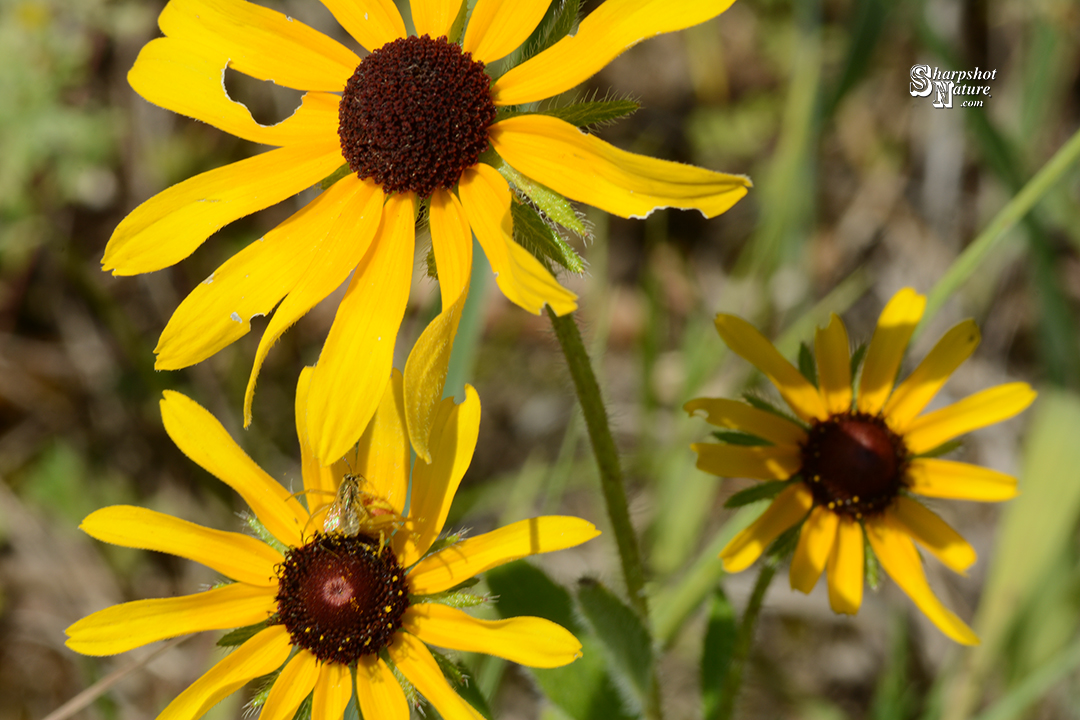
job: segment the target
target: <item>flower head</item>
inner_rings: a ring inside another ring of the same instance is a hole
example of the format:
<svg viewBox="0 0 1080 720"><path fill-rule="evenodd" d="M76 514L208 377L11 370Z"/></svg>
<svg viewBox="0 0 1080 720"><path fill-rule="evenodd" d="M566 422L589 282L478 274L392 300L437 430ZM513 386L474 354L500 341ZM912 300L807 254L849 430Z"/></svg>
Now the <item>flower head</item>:
<svg viewBox="0 0 1080 720"><path fill-rule="evenodd" d="M922 413L943 385L978 345L980 334L973 320L954 326L905 380L894 387L905 349L925 308L925 298L906 288L893 297L883 311L865 355L856 390L846 328L835 314L827 328L817 330L815 341L816 378L809 379L786 360L756 329L737 317L719 314L715 324L725 344L759 368L773 383L796 417L792 418L738 401L701 398L686 403L687 412L706 411L708 423L739 432L743 444L695 443L699 469L723 476L739 476L774 482L775 499L758 520L734 537L721 553L726 571L737 572L749 567L783 532L798 526L798 540L790 566L790 586L807 594L827 570L830 604L836 613L855 614L862 601L866 541L883 569L947 636L966 645L979 642L971 629L941 603L930 589L915 542L955 572L964 573L977 557L969 544L915 496L1001 502L1016 495L1016 478L986 468L937 458L936 450L964 433L1005 420L1023 411L1036 397L1027 383L1011 383L990 388L944 408Z"/></svg>
<svg viewBox="0 0 1080 720"><path fill-rule="evenodd" d="M106 608L68 627L68 647L87 655L110 655L185 633L231 628L250 628L250 637L170 703L160 717L193 720L252 679L281 671L267 694L260 718L290 719L307 696L312 696L313 718L340 719L354 687L363 717L408 720L410 707L396 672L433 704L444 718L481 718L447 683L427 644L462 651L486 653L534 667L560 667L580 656L581 646L571 633L550 621L530 616L485 622L442 602L449 590L491 568L525 556L575 546L599 534L591 523L575 518L548 516L523 521L471 538L435 544L477 441L480 407L472 387L461 405L445 399L436 410L431 441L433 462L417 461L410 471L410 449L405 433L401 374L395 371L373 420L346 464L322 467L310 451L303 416L312 373L304 371L297 394L298 425L303 461L304 492L291 494L244 454L214 417L186 396L167 391L161 405L166 431L185 454L238 492L250 506L266 541L243 534L213 530L143 508L116 505L91 513L80 527L93 537L122 546L156 550L201 562L233 581L210 590L182 597L136 601ZM404 505L411 473L412 492L407 511Z"/></svg>
<svg viewBox="0 0 1080 720"><path fill-rule="evenodd" d="M309 429L316 457L330 463L355 442L378 405L390 372L396 335L406 309L414 263L414 228L421 204L426 205L443 310L418 341L427 350L404 370L408 436L420 457L430 461L431 386L440 392L470 278L472 234L476 236L507 299L536 314L547 304L559 315L575 310L576 295L559 285L545 265L515 241L512 209L519 200L561 195L625 217L643 217L659 207L696 208L709 218L725 211L746 193L748 179L625 152L550 114L531 112L532 105L582 83L624 50L649 36L690 27L723 13L731 1L682 3L676 12L660 0L608 0L582 20L575 35L564 37L492 80L487 68L525 44L547 13L551 0L477 0L459 41L455 40L467 3L413 0L410 5L417 36L407 36L402 16L391 0L322 0L338 21L369 54L362 59L338 42L285 15L242 0L170 0L158 20L164 36L145 45L128 76L132 87L150 102L275 149L186 180L141 204L118 226L106 249L103 267L120 276L148 272L182 261L220 227L323 181L330 187L300 211L226 262L184 300L167 325L156 348L158 369L178 369L201 361L248 332L252 316L273 314L258 347L245 398L245 423L250 422L255 381L267 353L284 331L352 275L311 380ZM225 67L307 93L293 116L273 126L258 125L244 106L229 99L222 82Z"/></svg>

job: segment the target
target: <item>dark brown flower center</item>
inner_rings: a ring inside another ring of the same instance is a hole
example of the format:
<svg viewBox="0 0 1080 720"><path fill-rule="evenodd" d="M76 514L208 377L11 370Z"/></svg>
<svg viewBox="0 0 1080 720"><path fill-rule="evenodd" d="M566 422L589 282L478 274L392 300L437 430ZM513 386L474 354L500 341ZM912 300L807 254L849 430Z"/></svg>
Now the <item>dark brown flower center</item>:
<svg viewBox="0 0 1080 720"><path fill-rule="evenodd" d="M475 164L488 145L487 129L497 113L489 92L490 80L482 64L443 37L433 39L426 35L405 37L386 44L363 59L346 86L339 107L339 135L344 159L360 178L371 178L389 193L412 191L422 198L429 196L436 188L453 188L465 169Z"/></svg>
<svg viewBox="0 0 1080 720"><path fill-rule="evenodd" d="M293 644L308 650L320 660L350 664L362 656L374 654L391 643L394 634L401 626L402 615L409 605L405 574L388 546L380 546L379 540L359 535L321 534L307 545L290 550L279 568L278 617L285 626Z"/></svg>
<svg viewBox="0 0 1080 720"><path fill-rule="evenodd" d="M802 476L812 491L816 504L824 505L837 512L858 518L884 510L894 499L903 486L908 454L901 437L889 430L881 416L862 413L842 413L814 423L808 433L808 439L802 448Z"/></svg>

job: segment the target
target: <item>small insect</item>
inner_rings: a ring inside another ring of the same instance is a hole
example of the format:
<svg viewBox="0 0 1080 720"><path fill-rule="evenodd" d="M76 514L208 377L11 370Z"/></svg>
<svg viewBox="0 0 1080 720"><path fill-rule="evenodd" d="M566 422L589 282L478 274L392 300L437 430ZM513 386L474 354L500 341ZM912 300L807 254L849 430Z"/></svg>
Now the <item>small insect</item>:
<svg viewBox="0 0 1080 720"><path fill-rule="evenodd" d="M323 530L327 533L339 533L345 535L356 535L362 533L379 533L381 546L385 541L385 528L392 528L390 535L404 524L404 520L387 500L367 492L363 488L367 481L362 475L347 473L343 477L335 498L327 511L323 521Z"/></svg>

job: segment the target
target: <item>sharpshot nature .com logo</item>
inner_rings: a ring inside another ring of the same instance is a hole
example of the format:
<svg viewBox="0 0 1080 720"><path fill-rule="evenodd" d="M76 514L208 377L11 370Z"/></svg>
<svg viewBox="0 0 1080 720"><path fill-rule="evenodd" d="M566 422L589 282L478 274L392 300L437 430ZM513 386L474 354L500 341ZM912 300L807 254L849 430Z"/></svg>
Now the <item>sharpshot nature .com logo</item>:
<svg viewBox="0 0 1080 720"><path fill-rule="evenodd" d="M953 108L954 95L961 96L959 107L983 107L983 98L991 98L991 88L988 82L996 79L996 70L980 70L977 66L974 70L958 71L943 71L939 68L924 64L911 66L909 92L912 97L926 97L935 92L934 108Z"/></svg>

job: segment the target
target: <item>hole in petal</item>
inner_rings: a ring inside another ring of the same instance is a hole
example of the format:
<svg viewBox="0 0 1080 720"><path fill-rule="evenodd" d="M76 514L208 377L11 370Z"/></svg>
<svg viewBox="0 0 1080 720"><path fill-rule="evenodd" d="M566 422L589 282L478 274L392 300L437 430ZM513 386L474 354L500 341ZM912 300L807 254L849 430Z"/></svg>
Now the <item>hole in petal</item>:
<svg viewBox="0 0 1080 720"><path fill-rule="evenodd" d="M227 93L231 99L246 106L257 123L266 126L274 125L290 117L301 104L303 92L283 87L268 81L261 81L227 67L224 76L224 82Z"/></svg>

